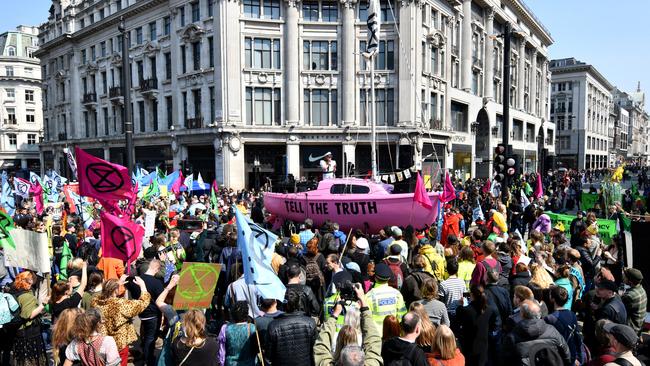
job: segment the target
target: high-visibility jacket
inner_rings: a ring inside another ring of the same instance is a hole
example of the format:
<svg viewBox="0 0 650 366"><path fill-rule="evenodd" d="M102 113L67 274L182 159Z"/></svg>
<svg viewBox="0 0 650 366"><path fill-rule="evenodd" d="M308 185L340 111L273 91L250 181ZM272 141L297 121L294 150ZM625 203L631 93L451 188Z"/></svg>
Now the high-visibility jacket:
<svg viewBox="0 0 650 366"><path fill-rule="evenodd" d="M389 315L394 315L400 320L407 310L401 293L386 283L376 283L374 287L366 294L366 301L372 313L373 319L379 330L383 330L383 322L385 317Z"/></svg>

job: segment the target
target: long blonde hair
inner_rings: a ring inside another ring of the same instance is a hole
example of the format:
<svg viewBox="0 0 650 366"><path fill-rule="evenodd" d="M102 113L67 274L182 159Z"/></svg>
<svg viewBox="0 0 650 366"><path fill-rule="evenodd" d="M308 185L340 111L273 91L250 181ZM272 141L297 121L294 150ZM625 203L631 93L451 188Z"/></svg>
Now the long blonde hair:
<svg viewBox="0 0 650 366"><path fill-rule="evenodd" d="M421 330L420 334L416 340L416 343L421 346L430 346L433 344L434 338L436 331L436 327L431 321L422 303L416 302L410 304L409 310L416 312L420 319L421 326Z"/></svg>
<svg viewBox="0 0 650 366"><path fill-rule="evenodd" d="M80 316L83 312L83 310L79 308L70 308L62 311L54 325L52 331L52 340L53 356L56 364L59 364L60 359L59 348L69 344L75 336L74 327L76 318Z"/></svg>
<svg viewBox="0 0 650 366"><path fill-rule="evenodd" d="M448 326L444 325L440 325L437 329L435 334L432 349L433 354L438 353L441 360L447 360L455 358L457 347L455 337L453 332Z"/></svg>
<svg viewBox="0 0 650 366"><path fill-rule="evenodd" d="M542 289L548 289L554 283L553 279L546 269L542 265L536 264L531 265L531 278L530 283L535 285Z"/></svg>
<svg viewBox="0 0 650 366"><path fill-rule="evenodd" d="M207 337L205 328L206 324L206 319L203 313L199 310L190 310L183 315L182 319L182 323L185 334L185 344L191 347L200 345Z"/></svg>

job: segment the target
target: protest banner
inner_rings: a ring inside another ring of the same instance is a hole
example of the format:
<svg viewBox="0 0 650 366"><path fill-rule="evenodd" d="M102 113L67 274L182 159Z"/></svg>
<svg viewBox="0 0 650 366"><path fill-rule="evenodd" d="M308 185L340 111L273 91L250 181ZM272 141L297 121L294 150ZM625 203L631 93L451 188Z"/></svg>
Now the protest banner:
<svg viewBox="0 0 650 366"><path fill-rule="evenodd" d="M177 310L203 309L209 308L213 297L221 270L221 264L207 263L184 262L179 276L179 280L173 301L173 308Z"/></svg>
<svg viewBox="0 0 650 366"><path fill-rule="evenodd" d="M19 228L14 228L8 232L14 243L17 243L15 247L8 246L4 248L6 264L10 266L23 268L43 273L50 273L50 257L48 247L48 237L46 233L42 233L26 230Z"/></svg>
<svg viewBox="0 0 650 366"><path fill-rule="evenodd" d="M611 243L611 239L616 233L616 220L612 220L598 219L597 223L599 227L599 235L603 241L603 242L607 244ZM562 222L565 228L565 233L567 238L570 238L570 234L569 230L571 223L577 216L561 214L557 214L550 212L545 212L550 218L554 227L558 222Z"/></svg>
<svg viewBox="0 0 650 366"><path fill-rule="evenodd" d="M154 235L155 227L156 211L152 210L143 209L143 210L145 214L145 221L144 223L145 229L144 238L148 238Z"/></svg>
<svg viewBox="0 0 650 366"><path fill-rule="evenodd" d="M581 195L581 209L587 211L594 208L598 202L599 198L599 195L595 193L584 193L584 191Z"/></svg>
<svg viewBox="0 0 650 366"><path fill-rule="evenodd" d="M64 208L64 203L62 202L49 202L45 204L45 212L50 215L52 216L53 220L57 221L61 220L63 214Z"/></svg>

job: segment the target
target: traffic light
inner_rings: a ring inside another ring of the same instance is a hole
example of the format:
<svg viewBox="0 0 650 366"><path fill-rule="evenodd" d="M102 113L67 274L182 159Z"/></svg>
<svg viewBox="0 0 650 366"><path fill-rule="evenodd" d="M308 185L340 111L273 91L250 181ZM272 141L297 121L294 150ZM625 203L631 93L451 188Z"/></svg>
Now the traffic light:
<svg viewBox="0 0 650 366"><path fill-rule="evenodd" d="M505 158L506 148L504 144L498 144L495 149L495 153L493 162L495 175L494 178L497 182L501 182L505 179L506 169L506 156Z"/></svg>
<svg viewBox="0 0 650 366"><path fill-rule="evenodd" d="M506 169L506 175L509 177L516 177L518 172L519 172L519 157L516 155L512 155L507 158L505 163Z"/></svg>

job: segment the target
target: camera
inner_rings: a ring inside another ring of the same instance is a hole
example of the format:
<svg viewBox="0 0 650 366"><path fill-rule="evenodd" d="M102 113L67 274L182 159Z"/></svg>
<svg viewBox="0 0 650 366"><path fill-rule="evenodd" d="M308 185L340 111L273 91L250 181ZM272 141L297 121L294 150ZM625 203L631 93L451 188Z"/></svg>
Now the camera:
<svg viewBox="0 0 650 366"><path fill-rule="evenodd" d="M356 294L355 287L355 286L352 282L348 280L340 284L339 290L339 294L340 298L344 301L351 301L355 302L359 300Z"/></svg>

